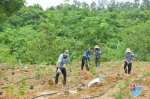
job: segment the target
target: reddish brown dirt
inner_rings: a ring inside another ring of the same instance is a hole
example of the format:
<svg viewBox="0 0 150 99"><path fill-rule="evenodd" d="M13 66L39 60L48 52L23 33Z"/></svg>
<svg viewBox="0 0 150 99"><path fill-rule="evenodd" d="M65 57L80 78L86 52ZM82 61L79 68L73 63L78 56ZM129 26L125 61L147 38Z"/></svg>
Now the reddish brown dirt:
<svg viewBox="0 0 150 99"><path fill-rule="evenodd" d="M102 63L102 67L96 67L96 71L105 70L109 69L111 70L102 72L103 78L103 82L101 83L97 83L93 86L89 88L87 86L89 82L95 78L97 78L99 74L93 75L88 71L86 71L85 66L83 71L80 70L80 64L82 63L77 62L73 62L70 69L67 71L67 83L64 87L62 83L63 79L63 78L62 74L60 74L58 86L54 85L54 79L53 77L50 81L49 79L55 74L55 66L45 66L46 69L44 73L40 73L38 74L45 76L41 79L33 79L25 80L25 84L27 85L27 90L26 88L25 93L22 97L20 94L20 91L19 89L21 85L21 83L15 84L14 86L9 93L2 90L4 94L0 95L0 99L18 99L13 95L9 95L14 92L18 93L18 95L20 95L20 99L30 99L36 96L43 95L41 94L47 93L51 93L59 91L75 85L79 80L79 84L75 87L69 90L69 94L67 96L65 91L58 94L48 95L43 97L37 98L35 99L82 99L90 96L94 96L99 94L117 82L122 83L122 84L130 78L131 82L137 83L135 84L137 85L142 85L147 87L150 88L150 83L149 85L150 79L150 75L144 77L140 79L138 76L143 74L141 69L143 69L147 72L150 72L150 63L146 62L134 62L133 65L133 69L130 76L126 74L123 73L124 72L123 67L123 61L109 61L111 62ZM25 76L34 77L37 73L36 69L40 66L36 65L32 66L33 65L18 66L14 66L19 68L15 69L5 69L10 64L2 63L4 64L0 64L0 70L3 74L3 76L0 80L0 88L2 88L9 85L8 82L11 82L15 83L21 80L19 78ZM110 89L106 94L100 97L96 98L97 99L115 99L112 95L115 93L119 92L119 89L116 85L115 87ZM150 99L150 90L145 90L147 91L142 91L142 93L137 97L133 99ZM122 92L126 93L129 93L129 88L128 87ZM45 84L43 85L40 84L41 80L45 80ZM8 77L8 81L5 81L3 77ZM34 85L34 89L30 89L30 85ZM121 74L119 78L117 75L118 73L122 73L122 75ZM111 69L110 69L110 68L114 66L117 66ZM15 72L14 76L11 72ZM134 79L138 79L140 80L134 81ZM4 70L1 69L4 68Z"/></svg>

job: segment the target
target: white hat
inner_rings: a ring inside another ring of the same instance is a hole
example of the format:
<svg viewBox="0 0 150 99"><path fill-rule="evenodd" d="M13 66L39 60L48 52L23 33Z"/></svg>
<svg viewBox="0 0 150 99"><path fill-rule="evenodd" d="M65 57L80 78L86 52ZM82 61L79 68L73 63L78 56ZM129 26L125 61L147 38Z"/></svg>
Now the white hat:
<svg viewBox="0 0 150 99"><path fill-rule="evenodd" d="M131 52L130 48L128 48L127 47L126 52Z"/></svg>
<svg viewBox="0 0 150 99"><path fill-rule="evenodd" d="M97 45L95 45L95 48L101 48Z"/></svg>

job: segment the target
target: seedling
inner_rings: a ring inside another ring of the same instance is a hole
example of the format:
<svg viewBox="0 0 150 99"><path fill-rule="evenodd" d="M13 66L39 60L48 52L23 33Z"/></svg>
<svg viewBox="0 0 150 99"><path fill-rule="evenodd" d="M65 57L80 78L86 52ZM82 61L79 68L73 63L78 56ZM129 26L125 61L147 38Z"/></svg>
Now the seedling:
<svg viewBox="0 0 150 99"><path fill-rule="evenodd" d="M4 94L2 93L4 92L0 91L0 95Z"/></svg>
<svg viewBox="0 0 150 99"><path fill-rule="evenodd" d="M30 89L33 89L34 87L34 85L30 85Z"/></svg>
<svg viewBox="0 0 150 99"><path fill-rule="evenodd" d="M4 77L4 80L8 81L8 78L6 77Z"/></svg>
<svg viewBox="0 0 150 99"><path fill-rule="evenodd" d="M20 86L19 90L22 90L23 88L24 87Z"/></svg>
<svg viewBox="0 0 150 99"><path fill-rule="evenodd" d="M112 96L116 99L123 99L123 98L122 94L118 93L113 93L113 95Z"/></svg>
<svg viewBox="0 0 150 99"><path fill-rule="evenodd" d="M143 69L141 69L142 75L145 75L145 70Z"/></svg>
<svg viewBox="0 0 150 99"><path fill-rule="evenodd" d="M14 73L16 72L12 72L12 75L16 74Z"/></svg>
<svg viewBox="0 0 150 99"><path fill-rule="evenodd" d="M38 71L35 76L36 79L40 79L41 77Z"/></svg>
<svg viewBox="0 0 150 99"><path fill-rule="evenodd" d="M41 80L40 84L43 85L45 84L45 81L43 80Z"/></svg>
<svg viewBox="0 0 150 99"><path fill-rule="evenodd" d="M69 95L69 91L67 90L65 90L65 95Z"/></svg>
<svg viewBox="0 0 150 99"><path fill-rule="evenodd" d="M10 64L8 67L9 70L9 68L12 69L16 66L14 64Z"/></svg>
<svg viewBox="0 0 150 99"><path fill-rule="evenodd" d="M24 94L28 87L25 82L25 79L27 79L26 75L25 77L21 77L21 82L20 95L23 96L24 96Z"/></svg>
<svg viewBox="0 0 150 99"><path fill-rule="evenodd" d="M3 91L7 92L9 94L9 98L11 99L11 98L14 94L13 88L14 90L14 84L12 83L10 83L7 88L4 88Z"/></svg>
<svg viewBox="0 0 150 99"><path fill-rule="evenodd" d="M85 84L82 84L82 87L85 87Z"/></svg>
<svg viewBox="0 0 150 99"><path fill-rule="evenodd" d="M77 91L81 91L81 88L77 88Z"/></svg>

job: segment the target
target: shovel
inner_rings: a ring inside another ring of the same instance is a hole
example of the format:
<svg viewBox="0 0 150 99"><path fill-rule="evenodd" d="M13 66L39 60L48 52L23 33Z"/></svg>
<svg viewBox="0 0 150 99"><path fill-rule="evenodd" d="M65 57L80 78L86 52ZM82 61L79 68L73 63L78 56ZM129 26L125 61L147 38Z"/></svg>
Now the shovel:
<svg viewBox="0 0 150 99"><path fill-rule="evenodd" d="M127 67L129 64L128 60L126 59L127 61L127 65L125 69L126 71L127 69ZM131 60L132 56L131 58L129 60Z"/></svg>
<svg viewBox="0 0 150 99"><path fill-rule="evenodd" d="M50 79L50 80L47 81L52 83L48 83L51 85L55 84L54 83L52 79L51 81L52 77L53 79L57 74L58 73L60 72L57 72L53 75L52 76ZM62 70L64 68L59 69Z"/></svg>

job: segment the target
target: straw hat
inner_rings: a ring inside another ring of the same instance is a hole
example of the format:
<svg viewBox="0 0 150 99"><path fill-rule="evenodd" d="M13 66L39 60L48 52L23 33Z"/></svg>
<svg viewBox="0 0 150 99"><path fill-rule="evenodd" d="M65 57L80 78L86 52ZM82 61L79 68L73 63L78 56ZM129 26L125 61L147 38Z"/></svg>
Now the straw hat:
<svg viewBox="0 0 150 99"><path fill-rule="evenodd" d="M97 45L95 45L95 48L101 48Z"/></svg>
<svg viewBox="0 0 150 99"><path fill-rule="evenodd" d="M130 48L128 48L127 47L126 52L131 52Z"/></svg>
<svg viewBox="0 0 150 99"><path fill-rule="evenodd" d="M67 50L65 50L63 54L67 56L69 55L69 51Z"/></svg>

